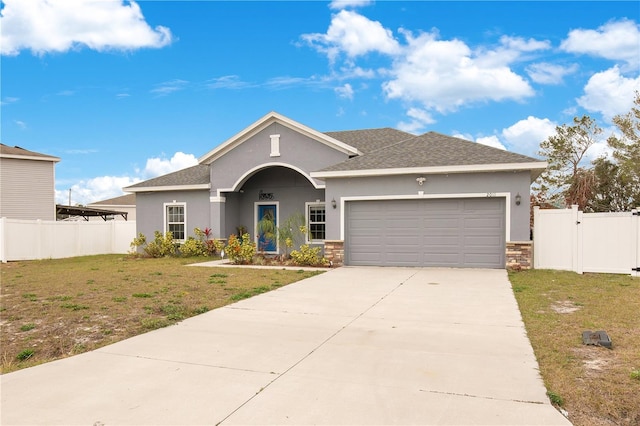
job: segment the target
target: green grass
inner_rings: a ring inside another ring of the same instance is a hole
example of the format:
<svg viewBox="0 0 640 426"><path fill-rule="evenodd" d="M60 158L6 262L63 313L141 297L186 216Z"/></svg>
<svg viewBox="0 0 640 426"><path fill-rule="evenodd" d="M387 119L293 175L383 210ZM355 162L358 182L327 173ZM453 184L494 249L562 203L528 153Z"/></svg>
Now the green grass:
<svg viewBox="0 0 640 426"><path fill-rule="evenodd" d="M600 274L587 274L581 275L570 272L542 270L532 270L509 273L510 280L547 389L550 401L569 412L569 419L575 426L608 425L640 425L640 381L633 378L632 371L638 371L640 364L640 279L622 275ZM605 330L613 342L613 349L584 345L582 341L582 331Z"/></svg>
<svg viewBox="0 0 640 426"><path fill-rule="evenodd" d="M307 272L235 268L186 267L189 263L201 261L202 258L185 259L181 258L146 259L119 255L106 255L50 260L0 263L0 372L4 373L84 352L155 329L168 326L184 319L314 275L321 272ZM211 285L210 280L224 281L224 285Z"/></svg>

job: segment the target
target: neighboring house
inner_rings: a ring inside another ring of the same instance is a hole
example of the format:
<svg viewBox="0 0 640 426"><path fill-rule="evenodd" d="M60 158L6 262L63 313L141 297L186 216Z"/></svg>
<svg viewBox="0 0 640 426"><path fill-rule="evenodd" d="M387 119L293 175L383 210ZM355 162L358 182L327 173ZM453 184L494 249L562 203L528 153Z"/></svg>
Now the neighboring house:
<svg viewBox="0 0 640 426"><path fill-rule="evenodd" d="M60 161L60 158L27 150L16 146L12 147L0 143L0 217L32 220L36 219L47 220L56 220L55 188L55 164Z"/></svg>
<svg viewBox="0 0 640 426"><path fill-rule="evenodd" d="M126 194L124 195L88 204L87 207L117 211L127 213L126 218L122 215L113 215L114 220L121 220L136 221L136 194ZM103 220L99 217L95 217L91 220Z"/></svg>
<svg viewBox="0 0 640 426"><path fill-rule="evenodd" d="M309 231L306 242L324 247L325 256L334 262L353 265L473 267L504 268L507 263L530 267L529 197L530 185L546 167L546 163L529 157L432 132L417 136L389 128L322 133L272 111L268 114L200 158L198 165L124 188L125 192L136 193L137 231L151 236L156 231L172 231L175 238L183 241L196 228L210 227L215 238L225 238L245 226L258 243L257 224L264 216L273 217L278 225L295 212L304 213ZM275 240L260 247L267 252L276 253L282 251Z"/></svg>

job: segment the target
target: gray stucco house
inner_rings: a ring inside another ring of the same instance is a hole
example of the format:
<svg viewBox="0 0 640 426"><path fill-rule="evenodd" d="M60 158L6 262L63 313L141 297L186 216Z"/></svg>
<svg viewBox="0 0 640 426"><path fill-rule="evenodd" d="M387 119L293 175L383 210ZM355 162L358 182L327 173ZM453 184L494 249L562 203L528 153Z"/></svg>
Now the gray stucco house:
<svg viewBox="0 0 640 426"><path fill-rule="evenodd" d="M256 224L265 215L272 215L278 224L296 212L304 213L309 231L306 243L323 246L326 257L336 264L357 265L470 267L502 268L512 265L528 268L531 260L529 192L531 184L548 165L544 161L433 132L418 136L390 128L330 132L322 133L272 111L201 157L198 165L130 186L123 190L136 194L137 230L147 235L172 230L176 239L185 239L196 228L210 227L215 238L226 238L243 225L257 242ZM263 250L275 253L281 251L276 242L270 242Z"/></svg>

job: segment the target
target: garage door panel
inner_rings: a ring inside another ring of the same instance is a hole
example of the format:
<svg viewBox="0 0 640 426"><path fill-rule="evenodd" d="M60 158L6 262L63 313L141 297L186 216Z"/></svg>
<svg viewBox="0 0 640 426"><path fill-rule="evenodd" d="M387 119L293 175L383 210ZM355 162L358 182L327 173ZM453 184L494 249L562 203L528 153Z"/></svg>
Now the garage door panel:
<svg viewBox="0 0 640 426"><path fill-rule="evenodd" d="M346 237L345 246L346 264L361 265L479 267L504 268L505 224L504 198L473 198L469 199L391 200L346 202Z"/></svg>
<svg viewBox="0 0 640 426"><path fill-rule="evenodd" d="M423 266L434 267L456 267L460 262L460 256L457 254L453 254L441 253L436 255L434 254L423 257Z"/></svg>
<svg viewBox="0 0 640 426"><path fill-rule="evenodd" d="M476 254L468 254L464 256L464 262L471 267L488 268L493 268L496 262L500 261L500 257L496 255Z"/></svg>
<svg viewBox="0 0 640 426"><path fill-rule="evenodd" d="M479 246L489 248L496 248L502 245L499 237L495 236L491 236L481 235L483 236L466 235L463 240L465 246L477 247Z"/></svg>
<svg viewBox="0 0 640 426"><path fill-rule="evenodd" d="M396 231L410 230L415 228L415 223L419 218L415 216L410 216L400 219L396 218L386 221L386 229L382 232L386 232L388 234L392 233Z"/></svg>

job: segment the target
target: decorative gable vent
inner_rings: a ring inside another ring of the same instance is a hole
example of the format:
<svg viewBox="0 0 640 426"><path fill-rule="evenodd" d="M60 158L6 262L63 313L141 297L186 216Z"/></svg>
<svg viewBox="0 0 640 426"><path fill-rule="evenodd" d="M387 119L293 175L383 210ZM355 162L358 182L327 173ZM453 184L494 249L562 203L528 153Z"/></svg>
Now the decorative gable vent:
<svg viewBox="0 0 640 426"><path fill-rule="evenodd" d="M270 156L273 157L278 157L280 156L279 145L280 139L280 135L278 134L273 134L275 135L270 135L271 143L271 152Z"/></svg>

